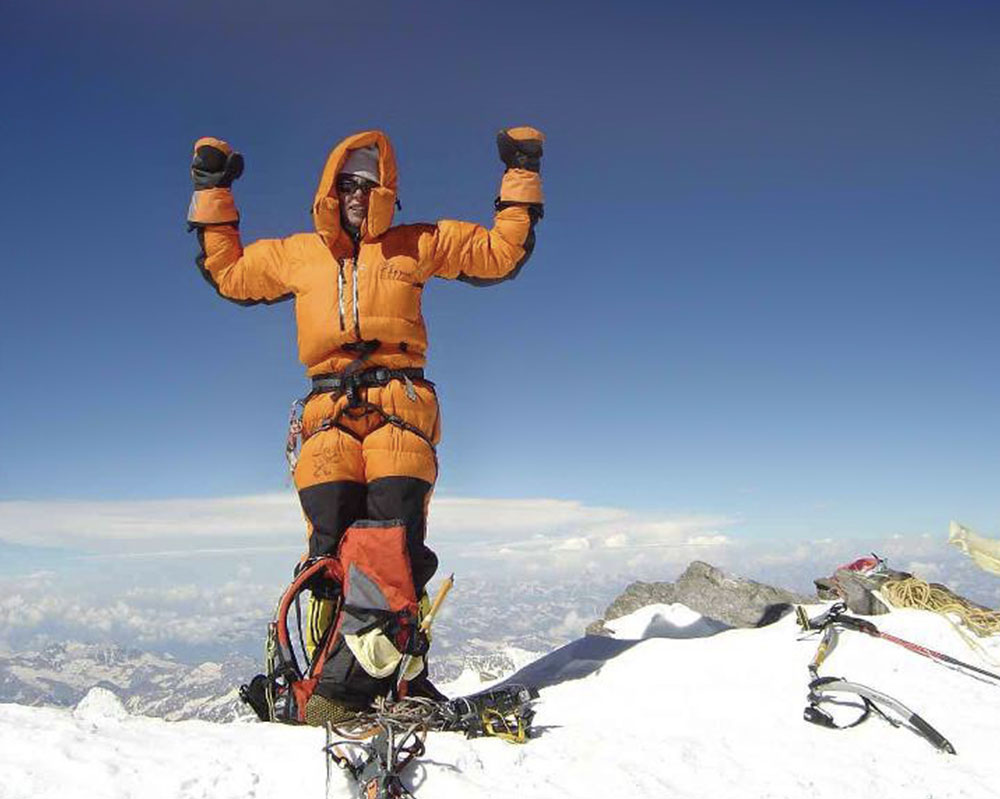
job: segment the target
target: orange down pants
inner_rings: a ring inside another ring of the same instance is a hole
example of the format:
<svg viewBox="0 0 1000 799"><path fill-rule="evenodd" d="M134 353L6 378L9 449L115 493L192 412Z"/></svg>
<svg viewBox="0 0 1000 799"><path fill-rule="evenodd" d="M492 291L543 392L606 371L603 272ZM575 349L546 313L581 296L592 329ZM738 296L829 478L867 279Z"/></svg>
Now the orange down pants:
<svg viewBox="0 0 1000 799"><path fill-rule="evenodd" d="M384 386L359 389L360 406L352 407L344 394L325 393L310 397L303 411L303 443L293 475L308 528L309 555L335 554L346 529L358 519L386 520L397 519L404 521L415 587L418 597L437 568L437 557L425 544L427 509L437 475L437 461L434 447L440 439L439 409L432 383L414 380L411 394L402 380L394 379ZM388 416L403 421L394 423Z"/></svg>

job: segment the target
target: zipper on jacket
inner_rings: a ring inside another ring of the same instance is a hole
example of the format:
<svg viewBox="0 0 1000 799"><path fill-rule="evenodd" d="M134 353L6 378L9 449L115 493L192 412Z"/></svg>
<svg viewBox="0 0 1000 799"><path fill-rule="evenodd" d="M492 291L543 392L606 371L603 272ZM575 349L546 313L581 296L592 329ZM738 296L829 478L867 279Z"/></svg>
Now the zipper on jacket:
<svg viewBox="0 0 1000 799"><path fill-rule="evenodd" d="M344 260L337 258L338 268L338 293L339 315L340 330L344 332L345 328L344 292L345 283L344 272Z"/></svg>
<svg viewBox="0 0 1000 799"><path fill-rule="evenodd" d="M362 340L360 328L359 295L359 266L360 244L360 240L354 240L354 248L353 293L354 316L355 326L355 335L358 341Z"/></svg>

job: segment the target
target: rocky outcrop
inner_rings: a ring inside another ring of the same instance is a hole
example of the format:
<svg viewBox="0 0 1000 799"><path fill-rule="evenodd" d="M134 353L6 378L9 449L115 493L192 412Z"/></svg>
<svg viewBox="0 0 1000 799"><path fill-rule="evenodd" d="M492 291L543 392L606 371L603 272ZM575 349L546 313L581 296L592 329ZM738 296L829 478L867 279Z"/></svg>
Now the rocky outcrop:
<svg viewBox="0 0 1000 799"><path fill-rule="evenodd" d="M585 632L591 635L610 635L603 622L625 616L647 605L680 603L706 617L717 620L734 627L752 627L763 626L777 620L795 604L815 602L816 598L732 576L705 562L693 561L675 582L634 582L607 608L603 618L590 624Z"/></svg>

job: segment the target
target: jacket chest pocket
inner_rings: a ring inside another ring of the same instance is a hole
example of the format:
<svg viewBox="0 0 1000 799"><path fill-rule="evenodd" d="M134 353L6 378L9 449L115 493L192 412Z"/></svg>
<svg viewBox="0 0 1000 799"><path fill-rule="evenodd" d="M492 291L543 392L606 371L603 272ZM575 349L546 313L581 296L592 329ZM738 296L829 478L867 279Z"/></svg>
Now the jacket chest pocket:
<svg viewBox="0 0 1000 799"><path fill-rule="evenodd" d="M424 284L416 278L416 263L411 259L392 259L369 266L362 264L363 281L370 284L372 307L363 311L372 315L390 318L400 318L415 322L421 319L421 297Z"/></svg>

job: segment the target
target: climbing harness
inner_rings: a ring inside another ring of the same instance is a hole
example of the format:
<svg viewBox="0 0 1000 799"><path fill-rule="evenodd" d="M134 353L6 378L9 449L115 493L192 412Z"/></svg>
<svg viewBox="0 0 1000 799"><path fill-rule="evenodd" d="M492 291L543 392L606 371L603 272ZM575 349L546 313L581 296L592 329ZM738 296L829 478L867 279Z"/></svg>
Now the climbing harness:
<svg viewBox="0 0 1000 799"><path fill-rule="evenodd" d="M895 727L905 725L926 739L938 750L956 755L953 745L921 716L891 696L868 686L838 677L819 677L819 668L836 647L839 640L839 627L856 630L904 645L921 654L941 656L934 652L878 631L869 621L845 615L845 603L837 603L820 616L810 619L802 606L796 606L796 613L799 624L805 632L823 632L816 654L808 666L809 677L807 705L803 712L803 720L831 729L847 729L857 726L867 720L873 712ZM849 723L837 723L832 714L820 706L825 704L848 705L860 709L860 715ZM837 698L837 694L854 694L862 704L847 702Z"/></svg>
<svg viewBox="0 0 1000 799"><path fill-rule="evenodd" d="M317 375L312 378L312 394L325 393L344 393L354 404L359 401L357 395L359 389L376 386L386 386L390 380L398 379L403 381L408 399L415 402L416 396L412 380L424 380L424 369L417 368L390 369L386 367L373 367L362 371L351 373L344 372Z"/></svg>
<svg viewBox="0 0 1000 799"><path fill-rule="evenodd" d="M340 422L343 418L358 419L373 413L381 417L380 426L391 424L416 435L427 443L436 459L436 446L422 430L397 415L388 413L382 408L366 399L366 388L384 387L394 380L402 381L407 399L414 403L417 399L413 381L420 381L433 387L433 383L425 379L423 369L415 367L394 369L380 366L363 368L368 359L382 345L379 340L374 339L346 345L342 348L358 356L340 372L320 374L312 377L312 389L306 396L294 401L291 406L285 452L290 472L294 473L301 447L309 437L324 430L338 428L352 435L357 435ZM315 396L326 393L347 398L347 403L331 417L323 420L306 434L303 422L303 415L306 404Z"/></svg>

